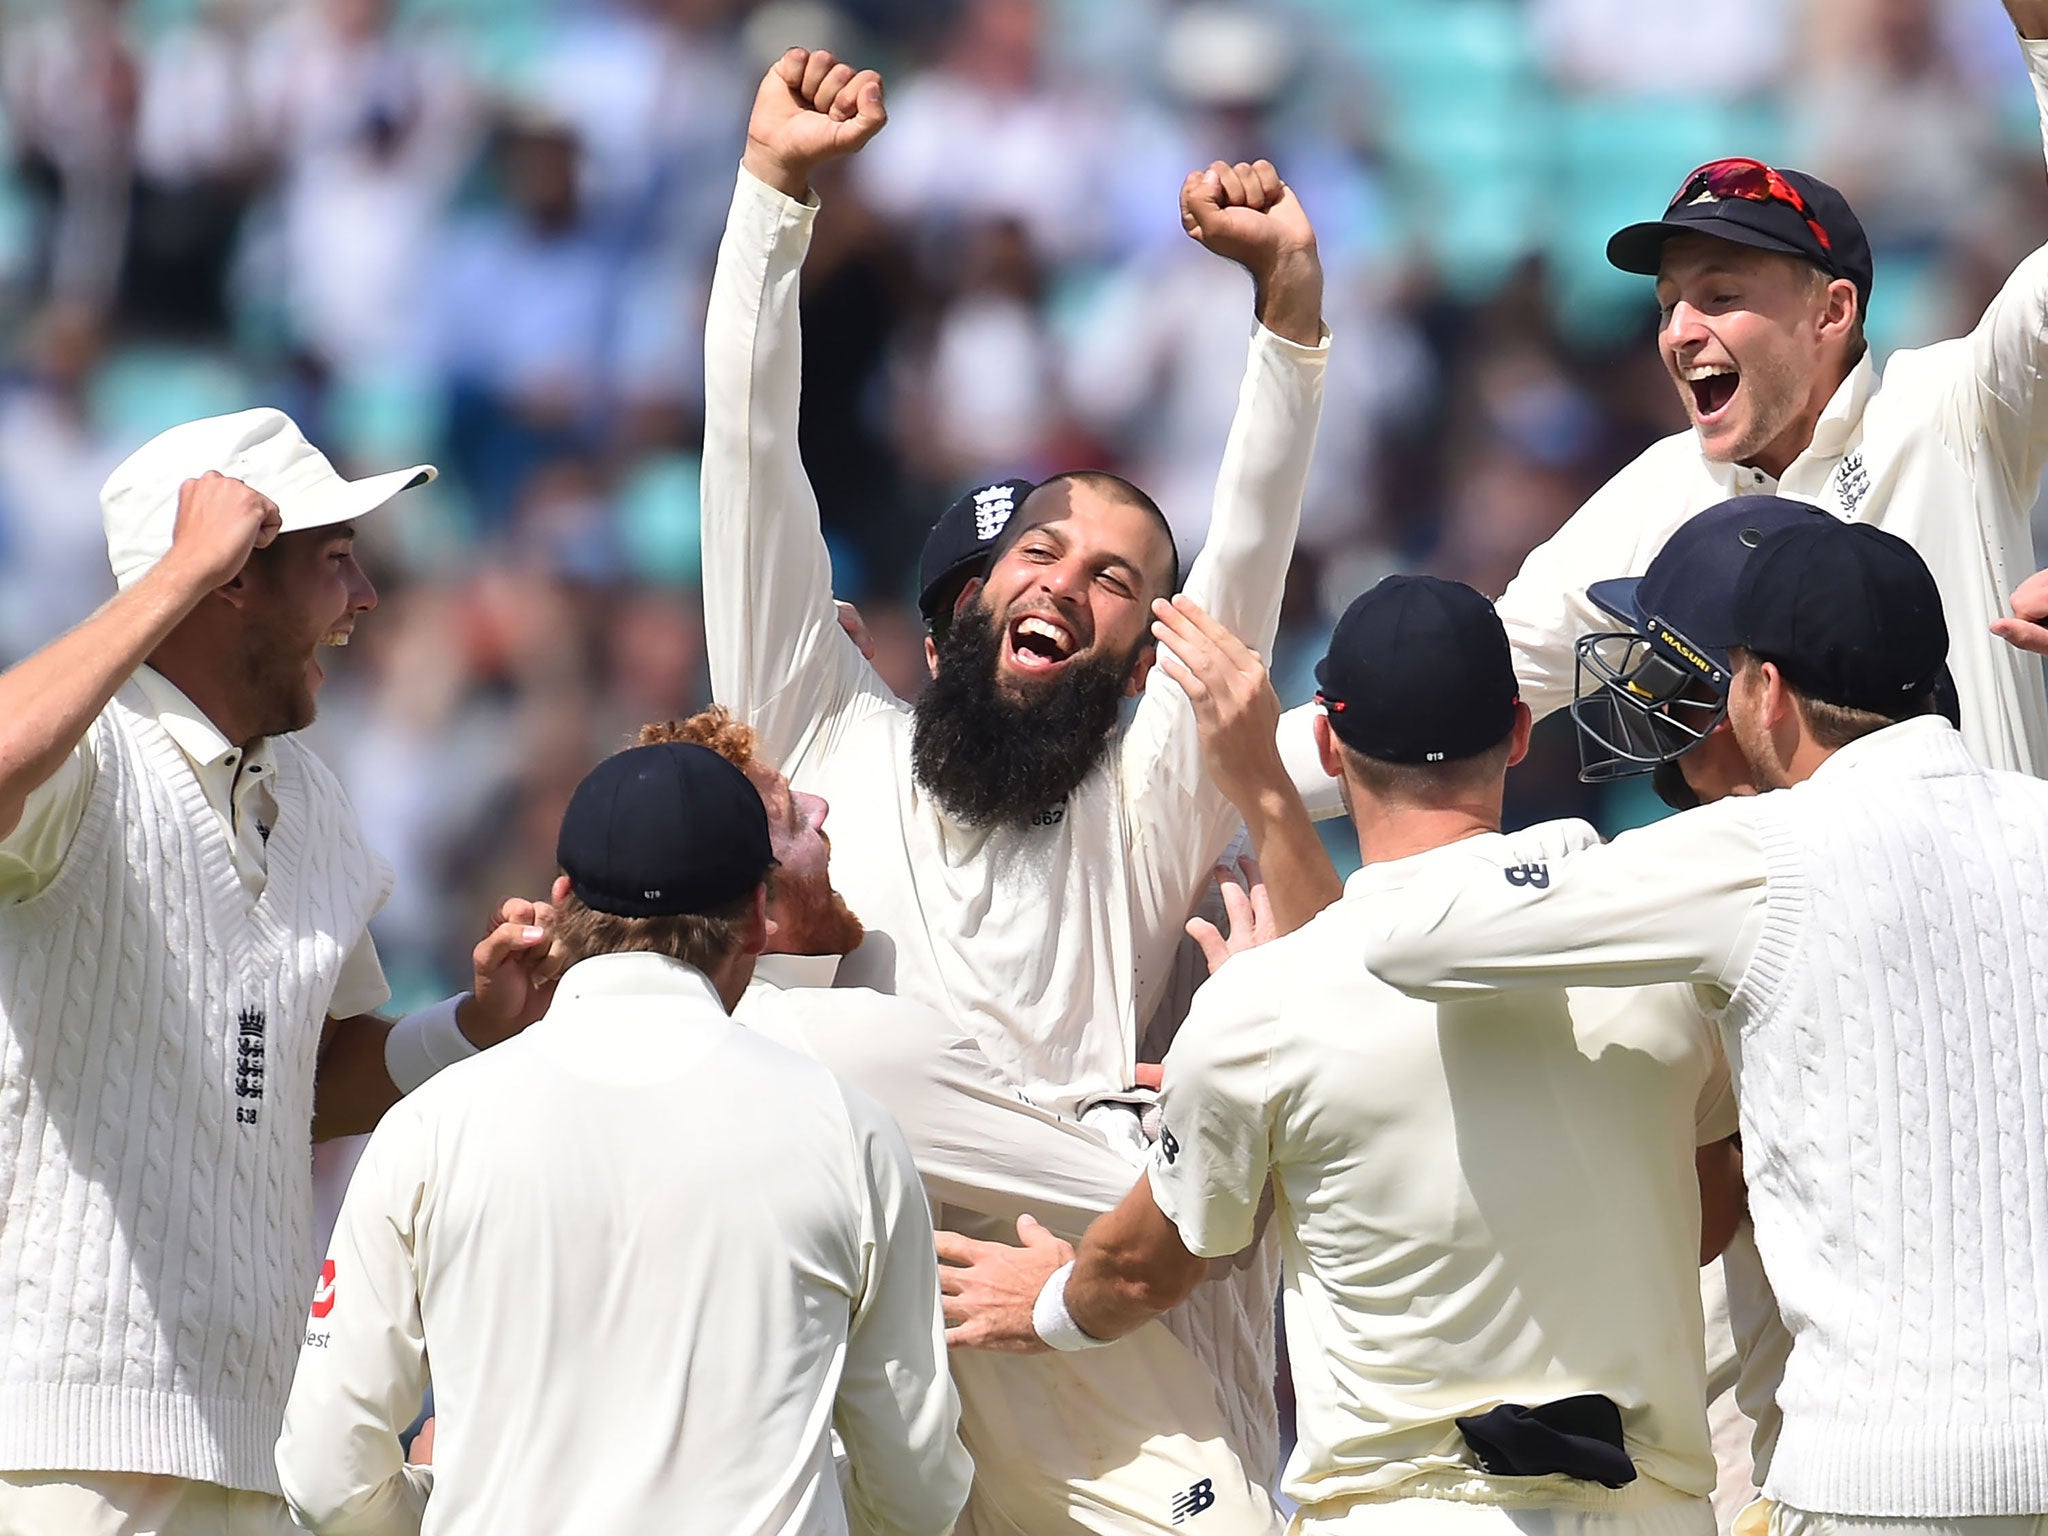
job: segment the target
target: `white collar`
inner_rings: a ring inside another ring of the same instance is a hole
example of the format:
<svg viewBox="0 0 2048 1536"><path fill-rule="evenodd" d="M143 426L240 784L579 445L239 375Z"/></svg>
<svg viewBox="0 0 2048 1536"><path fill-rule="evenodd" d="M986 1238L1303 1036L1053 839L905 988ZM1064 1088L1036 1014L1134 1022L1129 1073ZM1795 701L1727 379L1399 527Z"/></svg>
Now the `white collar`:
<svg viewBox="0 0 2048 1536"><path fill-rule="evenodd" d="M275 770L270 738L259 738L246 752L226 738L209 717L175 683L145 664L133 676L155 720L198 770L221 769L231 778L241 764L267 772Z"/></svg>
<svg viewBox="0 0 2048 1536"><path fill-rule="evenodd" d="M556 1002L602 997L639 996L676 996L705 1000L722 1014L726 1011L722 1000L706 973L683 962L648 952L619 952L589 957L571 966L557 985Z"/></svg>
<svg viewBox="0 0 2048 1536"><path fill-rule="evenodd" d="M1876 367L1868 348L1836 390L1817 421L1809 443L1786 469L1789 477L1794 467L1811 459L1832 459L1840 456L1859 424L1877 383ZM1757 473L1749 467L1731 462L1709 460L1701 457L1718 484L1734 493L1755 489L1746 478Z"/></svg>
<svg viewBox="0 0 2048 1536"><path fill-rule="evenodd" d="M1967 771L1982 771L1964 745L1960 734L1943 716L1932 714L1909 718L1862 736L1831 753L1811 774L1808 781L1850 773L1873 765L1900 766L1910 764L1916 777Z"/></svg>

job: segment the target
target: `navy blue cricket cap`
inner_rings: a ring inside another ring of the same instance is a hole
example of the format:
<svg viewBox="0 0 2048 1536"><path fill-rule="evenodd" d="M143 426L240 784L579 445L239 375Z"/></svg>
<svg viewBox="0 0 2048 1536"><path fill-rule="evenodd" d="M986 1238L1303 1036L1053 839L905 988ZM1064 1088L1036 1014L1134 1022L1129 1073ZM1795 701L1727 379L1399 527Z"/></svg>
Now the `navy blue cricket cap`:
<svg viewBox="0 0 2048 1536"><path fill-rule="evenodd" d="M1702 234L1752 248L1797 256L1830 276L1851 280L1858 293L1860 313L1867 315L1875 272L1867 236L1844 196L1834 187L1807 173L1761 166L1760 162L1732 160L1701 166L1681 185L1661 219L1628 225L1611 236L1605 251L1610 264L1623 271L1654 277L1659 271L1664 243L1677 234ZM1805 213L1778 195L1760 198L1715 193L1710 174L1716 166L1750 166L1774 175L1806 204Z"/></svg>
<svg viewBox="0 0 2048 1536"><path fill-rule="evenodd" d="M919 609L928 626L942 627L949 620L955 600L968 579L982 574L989 555L1014 513L1037 486L1019 476L970 489L948 507L933 526L922 549L919 564Z"/></svg>
<svg viewBox="0 0 2048 1536"><path fill-rule="evenodd" d="M1742 571L1735 598L1736 643L1774 664L1801 693L1819 701L1898 718L1903 707L1935 691L1944 671L1950 641L1939 591L1929 568L1909 543L1876 527L1827 519L1824 523L1784 529L1765 540Z"/></svg>
<svg viewBox="0 0 2048 1536"><path fill-rule="evenodd" d="M1731 669L1727 649L1737 642L1735 595L1746 564L1766 539L1784 529L1837 521L1816 506L1784 498L1758 495L1734 498L1700 513L1678 527L1639 578L1619 578L1593 583L1586 591L1590 601L1650 641L1661 655L1725 694Z"/></svg>
<svg viewBox="0 0 2048 1536"><path fill-rule="evenodd" d="M1512 732L1519 691L1505 630L1491 603L1468 585L1426 576L1389 576L1352 602L1333 630L1327 654L1315 667L1319 701L1325 705L1333 732L1347 745L1370 758L1391 763L1418 764L1463 760L1497 745Z"/></svg>
<svg viewBox="0 0 2048 1536"><path fill-rule="evenodd" d="M576 895L593 910L626 917L643 918L712 913L732 905L760 885L774 862L762 796L744 773L713 751L691 743L661 743L631 748L604 759L576 786L558 834L557 861Z"/></svg>

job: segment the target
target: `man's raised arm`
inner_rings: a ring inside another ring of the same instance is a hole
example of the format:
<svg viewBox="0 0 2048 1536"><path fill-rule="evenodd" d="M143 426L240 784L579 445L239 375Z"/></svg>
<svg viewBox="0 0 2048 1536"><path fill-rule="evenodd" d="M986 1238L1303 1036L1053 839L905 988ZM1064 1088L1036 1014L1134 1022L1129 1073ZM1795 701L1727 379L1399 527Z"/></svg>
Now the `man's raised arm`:
<svg viewBox="0 0 2048 1536"><path fill-rule="evenodd" d="M1262 657L1270 656L1321 412L1327 344L1321 318L1323 279L1313 228L1300 204L1269 162L1231 167L1220 162L1187 178L1180 193L1184 228L1204 248L1244 267L1254 278L1256 318L1246 373L1219 475L1209 531L1182 590L1204 611ZM1230 834L1236 815L1204 770L1194 715L1179 684L1155 666L1121 752L1137 860L1132 893L1141 910L1141 926L1176 930Z"/></svg>
<svg viewBox="0 0 2048 1536"><path fill-rule="evenodd" d="M885 123L881 81L872 71L857 73L825 52L791 49L770 69L757 93L732 208L717 259L705 332L706 402L702 486L702 561L706 636L713 695L758 731L763 756L792 770L803 753L862 701L887 708L894 699L838 626L816 498L803 470L797 439L800 380L799 277L817 207L808 180L818 164L859 150Z"/></svg>
<svg viewBox="0 0 2048 1536"><path fill-rule="evenodd" d="M2042 379L2048 368L2048 247L2026 257L1999 291L1968 338L1965 389L1971 409L1962 412L1962 426L1981 422L1981 441L2006 476L2020 505L2030 504L2048 458L2048 390ZM2005 0L2018 35L2042 123L2044 149L2048 149L2048 0ZM2005 532L2019 545L2012 558L2029 564L2023 523Z"/></svg>

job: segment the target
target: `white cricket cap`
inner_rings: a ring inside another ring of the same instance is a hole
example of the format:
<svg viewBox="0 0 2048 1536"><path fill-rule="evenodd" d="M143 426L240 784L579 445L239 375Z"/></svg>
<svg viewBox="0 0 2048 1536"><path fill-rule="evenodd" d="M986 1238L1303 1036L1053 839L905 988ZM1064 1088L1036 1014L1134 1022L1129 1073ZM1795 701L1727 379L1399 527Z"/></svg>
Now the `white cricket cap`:
<svg viewBox="0 0 2048 1536"><path fill-rule="evenodd" d="M120 464L102 487L100 500L110 562L119 587L126 589L153 567L171 548L181 486L211 470L243 482L276 503L283 533L344 523L377 509L402 491L431 481L439 473L433 465L418 465L353 481L342 478L283 411L265 407L188 422L157 435Z"/></svg>

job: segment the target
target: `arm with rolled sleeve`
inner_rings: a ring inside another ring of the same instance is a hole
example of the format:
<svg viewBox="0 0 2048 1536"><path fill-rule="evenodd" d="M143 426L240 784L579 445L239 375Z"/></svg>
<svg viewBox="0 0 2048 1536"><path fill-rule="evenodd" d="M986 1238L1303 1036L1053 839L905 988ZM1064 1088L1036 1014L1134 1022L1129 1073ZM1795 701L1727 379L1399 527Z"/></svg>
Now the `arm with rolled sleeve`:
<svg viewBox="0 0 2048 1536"><path fill-rule="evenodd" d="M801 354L797 291L818 205L796 201L741 170L716 264L705 328L705 410L701 518L703 606L712 695L757 730L762 758L793 774L805 755L828 748L840 727L872 709L898 707L898 702L839 627L816 497L804 471L797 439Z"/></svg>
<svg viewBox="0 0 2048 1536"><path fill-rule="evenodd" d="M1542 864L1507 867L1481 856L1447 861L1404 888L1381 933L1366 946L1365 962L1383 981L1431 1002L1521 987L1629 987L1680 981L1734 991L1755 951L1765 916L1766 880L1763 850L1744 799L1731 797Z"/></svg>
<svg viewBox="0 0 2048 1536"><path fill-rule="evenodd" d="M931 1217L906 1143L885 1112L859 1090L843 1089L854 1140L866 1276L854 1304L833 1422L848 1455L847 1511L853 1531L874 1536L941 1536L950 1531L967 1496L973 1465L958 1435L959 1406L947 1363Z"/></svg>
<svg viewBox="0 0 2048 1536"><path fill-rule="evenodd" d="M387 1115L367 1145L344 1200L328 1255L333 1266L328 1315L311 1319L288 1401L276 1458L281 1486L296 1521L323 1536L410 1536L420 1530L433 1472L405 1463L398 1436L418 1412L427 1384L427 1359L414 1262L415 1229L424 1192L425 1150L417 1118L402 1111Z"/></svg>
<svg viewBox="0 0 2048 1536"><path fill-rule="evenodd" d="M1270 658L1321 412L1328 337L1313 347L1290 341L1259 325L1251 341L1248 365L1219 475L1209 533L1182 589L1191 599L1264 659ZM1204 769L1195 715L1181 686L1155 665L1120 750L1133 860L1132 892L1140 933L1177 933L1238 817Z"/></svg>

